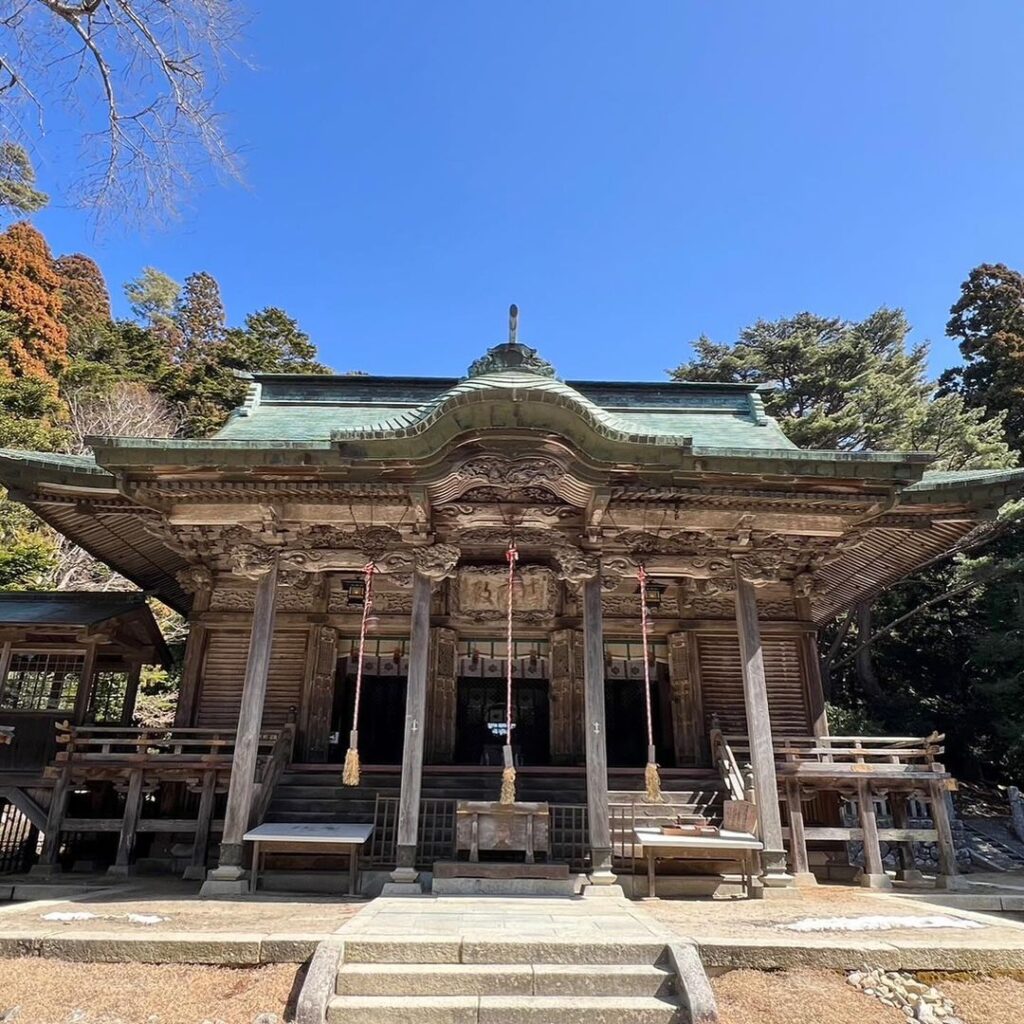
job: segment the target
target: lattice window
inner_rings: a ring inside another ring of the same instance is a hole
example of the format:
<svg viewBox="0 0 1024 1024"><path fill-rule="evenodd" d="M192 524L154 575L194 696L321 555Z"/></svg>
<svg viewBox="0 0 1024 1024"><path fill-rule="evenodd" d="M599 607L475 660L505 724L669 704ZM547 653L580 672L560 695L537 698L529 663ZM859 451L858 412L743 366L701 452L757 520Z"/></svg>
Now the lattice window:
<svg viewBox="0 0 1024 1024"><path fill-rule="evenodd" d="M77 698L84 659L84 654L68 652L15 652L12 656L0 699L0 708L7 710L32 711L73 711Z"/></svg>
<svg viewBox="0 0 1024 1024"><path fill-rule="evenodd" d="M120 724L124 708L129 674L125 671L99 671L96 675L91 701L89 717L98 724Z"/></svg>

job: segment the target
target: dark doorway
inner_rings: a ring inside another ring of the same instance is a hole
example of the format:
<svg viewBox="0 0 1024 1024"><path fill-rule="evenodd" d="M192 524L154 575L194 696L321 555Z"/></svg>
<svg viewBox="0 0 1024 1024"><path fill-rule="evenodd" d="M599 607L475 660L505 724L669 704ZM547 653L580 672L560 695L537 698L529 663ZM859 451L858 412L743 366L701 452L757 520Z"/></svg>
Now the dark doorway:
<svg viewBox="0 0 1024 1024"><path fill-rule="evenodd" d="M605 679L605 698L608 764L612 767L643 767L647 757L647 731L643 681L631 679ZM652 722L658 763L667 766L674 765L670 715L666 681L657 677L651 680Z"/></svg>
<svg viewBox="0 0 1024 1024"><path fill-rule="evenodd" d="M501 746L505 743L506 685L505 680L462 677L458 683L455 762L463 764L502 764ZM518 680L514 682L513 746L518 764L526 765L545 765L550 763L549 691L547 680Z"/></svg>
<svg viewBox="0 0 1024 1024"><path fill-rule="evenodd" d="M363 677L359 722L359 749L361 762L365 764L388 765L400 765L402 760L407 682L404 677L392 676L367 675ZM355 692L355 676L346 676L342 668L338 675L335 689L328 760L339 763L343 761L348 745L353 716Z"/></svg>

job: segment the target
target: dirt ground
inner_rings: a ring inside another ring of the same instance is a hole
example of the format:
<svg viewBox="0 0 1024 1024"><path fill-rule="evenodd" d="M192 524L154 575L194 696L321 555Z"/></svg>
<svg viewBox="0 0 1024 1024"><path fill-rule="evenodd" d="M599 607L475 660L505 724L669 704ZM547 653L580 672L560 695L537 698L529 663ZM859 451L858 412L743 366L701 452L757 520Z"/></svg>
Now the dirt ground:
<svg viewBox="0 0 1024 1024"><path fill-rule="evenodd" d="M906 1018L901 1011L886 1006L851 987L842 974L810 970L794 970L782 972L764 972L737 970L712 980L720 1014L720 1024L877 1024L905 1024ZM1024 1002L1024 982L1007 978L982 978L964 981L942 981L939 976L930 976L929 981L952 999L965 1024L1020 1024Z"/></svg>
<svg viewBox="0 0 1024 1024"><path fill-rule="evenodd" d="M302 970L293 965L273 965L249 969L171 965L72 963L36 958L0 960L0 1021L16 1024L251 1024L261 1014L275 1014L277 1022L289 1020L302 979ZM13 1016L11 1008L20 1008Z"/></svg>

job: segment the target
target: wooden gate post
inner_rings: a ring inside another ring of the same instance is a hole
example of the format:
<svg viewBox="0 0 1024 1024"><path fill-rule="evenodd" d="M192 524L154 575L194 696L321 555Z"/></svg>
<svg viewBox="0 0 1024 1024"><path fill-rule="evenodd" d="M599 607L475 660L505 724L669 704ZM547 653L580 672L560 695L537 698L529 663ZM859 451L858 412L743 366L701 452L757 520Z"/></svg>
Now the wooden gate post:
<svg viewBox="0 0 1024 1024"><path fill-rule="evenodd" d="M108 870L108 874L119 876L127 876L130 872L131 855L134 848L140 815L143 792L143 769L135 768L130 773L121 828L115 862Z"/></svg>
<svg viewBox="0 0 1024 1024"><path fill-rule="evenodd" d="M863 845L864 866L861 881L862 886L872 888L892 888L892 883L885 871L882 859L877 824L877 818L870 788L866 780L857 783L857 798Z"/></svg>

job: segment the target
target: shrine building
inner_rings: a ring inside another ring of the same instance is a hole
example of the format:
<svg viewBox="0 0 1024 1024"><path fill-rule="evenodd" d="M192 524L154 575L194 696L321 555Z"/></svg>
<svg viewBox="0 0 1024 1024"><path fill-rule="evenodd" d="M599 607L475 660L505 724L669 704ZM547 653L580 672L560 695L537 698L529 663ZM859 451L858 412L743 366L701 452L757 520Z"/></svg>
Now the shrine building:
<svg viewBox="0 0 1024 1024"><path fill-rule="evenodd" d="M5 652L0 668L0 706L17 739L20 714L60 733L31 777L4 780L35 802L44 841L39 870L70 867L82 835L104 836L111 870L127 872L139 856L158 857L223 892L243 885L251 855L242 836L260 822L372 822L364 864L399 884L419 884L434 862L455 857L455 814L461 801L497 801L508 757L515 768L516 799L546 805L547 856L600 885L631 874L637 853L630 829L647 815L645 764L655 758L666 805L717 814L724 798L756 804L760 886L809 882L844 858L836 840L863 839L866 884L885 884L878 836L895 838L910 858L915 839L938 843L941 884L957 875L944 795L952 784L939 759L942 738L830 737L816 646L816 631L853 604L878 594L957 544L1024 488L1024 471L931 472L929 453L813 451L797 448L765 410L761 385L564 380L533 350L512 339L491 349L461 377L255 374L243 405L211 439L97 437L88 456L12 451L0 452L0 482L52 527L188 619L188 637L174 728L146 731L90 714L87 699L49 705L58 675L85 691L82 661L56 658L28 697L10 697L25 666ZM341 765L354 740L361 764L358 785L344 786ZM905 820L911 799L929 803L933 823L914 829ZM858 827L844 829L836 813L840 796L857 800ZM892 830L875 820L879 797L892 803ZM164 658L152 637L130 663ZM97 659L118 636L110 630L94 639ZM307 863L294 855L280 870L301 873Z"/></svg>

